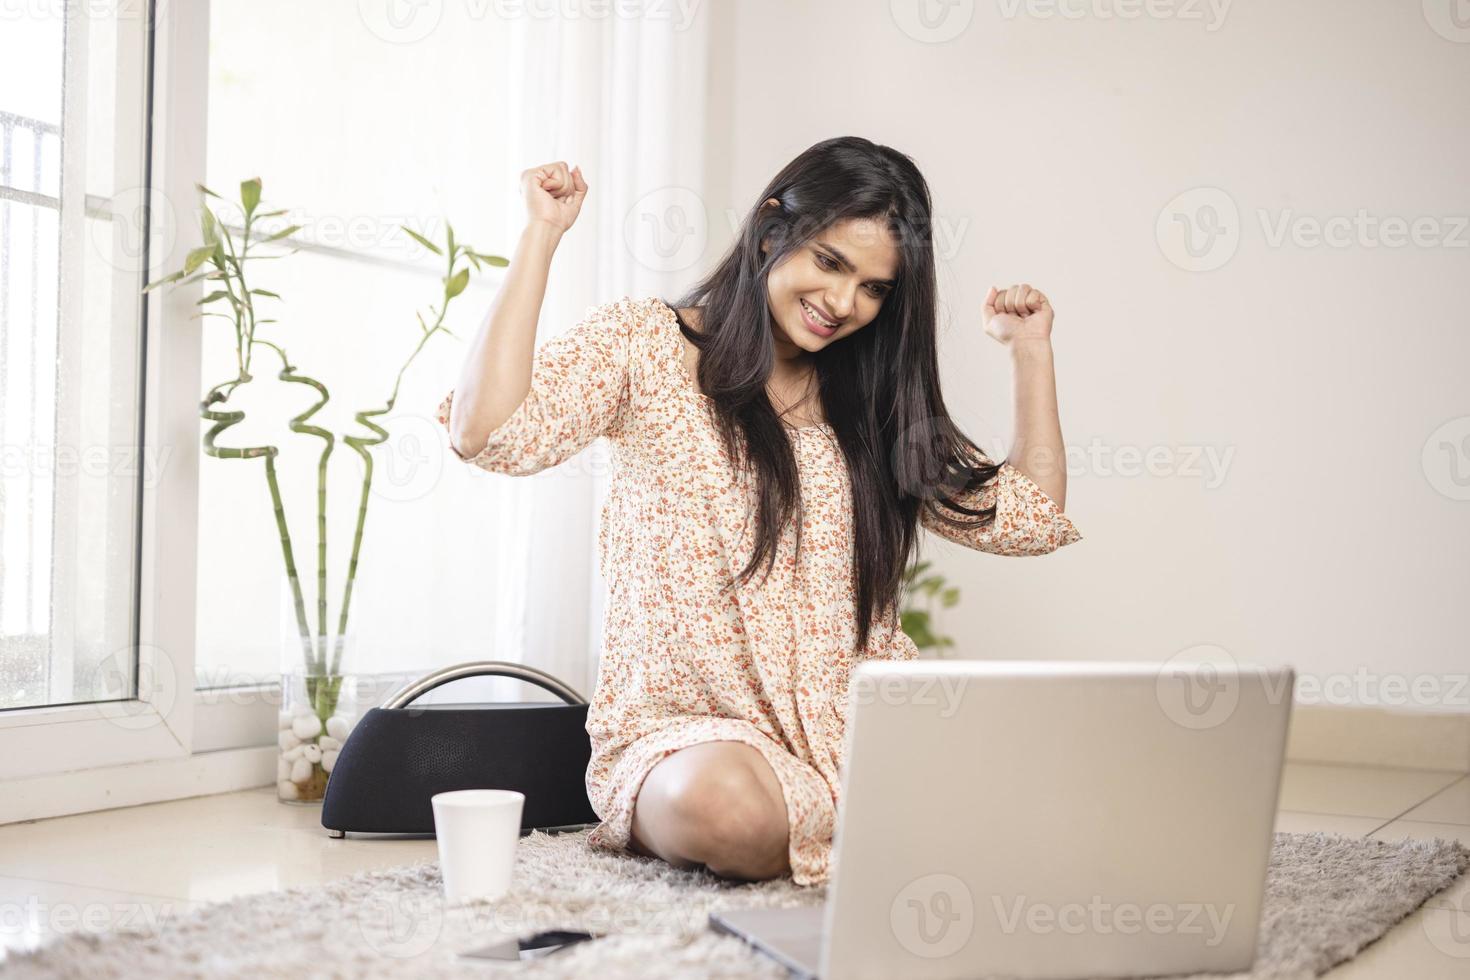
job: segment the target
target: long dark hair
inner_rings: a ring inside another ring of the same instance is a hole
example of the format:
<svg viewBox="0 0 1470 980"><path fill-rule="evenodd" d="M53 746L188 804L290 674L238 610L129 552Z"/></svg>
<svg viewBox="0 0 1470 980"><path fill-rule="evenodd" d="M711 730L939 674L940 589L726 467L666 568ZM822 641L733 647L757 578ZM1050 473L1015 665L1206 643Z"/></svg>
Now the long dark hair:
<svg viewBox="0 0 1470 980"><path fill-rule="evenodd" d="M1000 470L951 422L940 392L936 337L936 286L929 187L907 155L859 137L841 137L818 142L791 161L771 180L743 221L736 242L714 270L670 307L703 307L699 331L681 323L680 330L699 350L698 379L731 460L740 459L757 474L759 493L755 551L738 578L746 581L764 561L768 576L782 530L800 505L801 491L792 443L766 392L776 356L766 280L771 270L828 226L852 218L884 220L899 246L901 268L874 321L814 355L821 405L846 459L851 486L854 541L852 572L858 627L856 653L866 648L872 622L880 616L897 626L905 571L918 544L919 507L928 506L943 520L957 527L980 527L992 522L996 508L971 509L954 501L990 482ZM940 511L941 504L979 521L963 522Z"/></svg>

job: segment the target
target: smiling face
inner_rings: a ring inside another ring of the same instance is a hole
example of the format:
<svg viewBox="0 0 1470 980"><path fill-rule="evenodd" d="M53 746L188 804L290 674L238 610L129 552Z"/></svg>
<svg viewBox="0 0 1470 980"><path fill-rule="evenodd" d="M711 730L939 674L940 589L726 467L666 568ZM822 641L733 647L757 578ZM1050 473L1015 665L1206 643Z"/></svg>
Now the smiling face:
<svg viewBox="0 0 1470 980"><path fill-rule="evenodd" d="M768 275L768 301L776 326L775 342L778 359L794 366L809 355L862 329L877 316L887 295L894 289L901 262L897 242L884 222L876 219L845 219L827 227L780 262Z"/></svg>

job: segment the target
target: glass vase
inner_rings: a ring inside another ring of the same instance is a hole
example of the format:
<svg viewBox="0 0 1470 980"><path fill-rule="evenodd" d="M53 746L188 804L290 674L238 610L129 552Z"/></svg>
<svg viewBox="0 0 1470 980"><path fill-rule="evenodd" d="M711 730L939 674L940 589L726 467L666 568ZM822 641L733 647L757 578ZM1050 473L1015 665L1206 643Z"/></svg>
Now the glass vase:
<svg viewBox="0 0 1470 980"><path fill-rule="evenodd" d="M282 702L278 717L278 750L277 791L279 801L306 804L320 803L341 748L348 738L363 705L360 677L351 674L325 675L282 674Z"/></svg>
<svg viewBox="0 0 1470 980"><path fill-rule="evenodd" d="M324 617L315 604L316 578L310 575L300 580L300 591L293 590L286 579L281 579L279 605L281 665L281 700L278 718L277 796L283 802L310 804L321 802L338 754L356 720L362 704L355 629L349 628L339 638L331 628L338 625L336 614ZM355 581L351 609L356 614L366 607L363 585ZM329 590L329 599L340 602L340 596Z"/></svg>

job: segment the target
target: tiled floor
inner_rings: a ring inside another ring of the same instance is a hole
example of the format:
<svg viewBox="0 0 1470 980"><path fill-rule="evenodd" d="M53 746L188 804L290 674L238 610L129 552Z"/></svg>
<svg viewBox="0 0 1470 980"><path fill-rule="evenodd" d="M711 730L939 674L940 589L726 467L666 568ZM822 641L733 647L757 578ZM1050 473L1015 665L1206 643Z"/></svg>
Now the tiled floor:
<svg viewBox="0 0 1470 980"><path fill-rule="evenodd" d="M128 923L166 925L167 919L201 904L248 893L330 880L360 870L434 858L436 845L430 838L332 840L320 826L318 808L278 804L272 787L0 827L0 951L31 948L56 935L81 930L100 930ZM1470 777L1452 773L1304 764L1288 764L1284 779L1278 829L1375 836L1382 839L1454 837L1470 846ZM1330 973L1333 978L1465 978L1470 975L1470 880L1463 880L1430 901L1357 958Z"/></svg>

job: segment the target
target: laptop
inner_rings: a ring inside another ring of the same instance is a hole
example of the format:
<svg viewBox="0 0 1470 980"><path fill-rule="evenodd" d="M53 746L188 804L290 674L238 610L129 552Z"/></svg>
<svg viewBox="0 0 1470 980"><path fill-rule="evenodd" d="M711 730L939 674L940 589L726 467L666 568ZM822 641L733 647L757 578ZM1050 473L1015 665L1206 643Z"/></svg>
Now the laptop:
<svg viewBox="0 0 1470 980"><path fill-rule="evenodd" d="M827 980L1003 976L1052 980L1249 970L1254 960L1294 683L1292 668L1132 663L913 661L865 663L853 673L847 763L825 906L803 908L729 910L711 914L711 928L743 938L800 976Z"/></svg>

